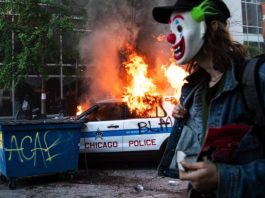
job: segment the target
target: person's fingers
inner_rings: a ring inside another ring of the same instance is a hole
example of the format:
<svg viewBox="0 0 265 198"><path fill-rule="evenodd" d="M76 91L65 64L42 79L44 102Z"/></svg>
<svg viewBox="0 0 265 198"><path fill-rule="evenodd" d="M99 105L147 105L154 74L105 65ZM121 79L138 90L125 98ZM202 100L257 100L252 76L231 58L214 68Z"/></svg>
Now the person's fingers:
<svg viewBox="0 0 265 198"><path fill-rule="evenodd" d="M180 105L176 105L173 110L173 111L177 111L176 112L181 110L182 109L184 108Z"/></svg>
<svg viewBox="0 0 265 198"><path fill-rule="evenodd" d="M181 172L180 170L179 177L181 180L190 181L194 189L198 190L196 191L206 192L216 188L218 184L219 179L218 172L217 168L215 164L209 161L205 161L203 162L198 162L194 163L182 162L182 166L186 168L188 172Z"/></svg>
<svg viewBox="0 0 265 198"><path fill-rule="evenodd" d="M177 105L173 108L177 109L180 109L181 107L180 103L179 105Z"/></svg>
<svg viewBox="0 0 265 198"><path fill-rule="evenodd" d="M175 117L179 117L183 118L184 116L184 114L179 112L172 112L172 116Z"/></svg>
<svg viewBox="0 0 265 198"><path fill-rule="evenodd" d="M178 115L178 110L174 109L172 112L172 116L177 115Z"/></svg>
<svg viewBox="0 0 265 198"><path fill-rule="evenodd" d="M188 180L186 181L194 181L195 179L194 180L192 172L186 172L180 171L179 174L179 179L184 181Z"/></svg>
<svg viewBox="0 0 265 198"><path fill-rule="evenodd" d="M189 170L195 170L205 168L205 162L197 162L191 163L184 161L179 162L181 163L183 167Z"/></svg>
<svg viewBox="0 0 265 198"><path fill-rule="evenodd" d="M183 106L179 105L178 105L176 106L175 106L172 112L172 116L176 118L183 118L185 115L187 111L186 110Z"/></svg>
<svg viewBox="0 0 265 198"><path fill-rule="evenodd" d="M184 118L184 115L178 114L172 114L172 117L177 118Z"/></svg>
<svg viewBox="0 0 265 198"><path fill-rule="evenodd" d="M184 172L180 172L179 178L182 180L185 180L192 181L192 182L200 180L206 173L206 170L204 169L198 169L200 170L192 171Z"/></svg>
<svg viewBox="0 0 265 198"><path fill-rule="evenodd" d="M188 111L183 107L181 106L180 108L179 106L178 112L182 114L184 114Z"/></svg>
<svg viewBox="0 0 265 198"><path fill-rule="evenodd" d="M184 115L177 114L174 116L172 117L179 118L184 118Z"/></svg>

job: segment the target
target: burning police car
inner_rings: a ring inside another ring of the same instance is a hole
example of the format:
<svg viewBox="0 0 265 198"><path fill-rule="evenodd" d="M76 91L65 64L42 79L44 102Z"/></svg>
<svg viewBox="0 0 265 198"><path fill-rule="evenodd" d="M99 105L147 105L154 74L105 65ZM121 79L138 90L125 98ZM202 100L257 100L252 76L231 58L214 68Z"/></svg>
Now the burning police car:
<svg viewBox="0 0 265 198"><path fill-rule="evenodd" d="M148 153L152 152L159 156L165 147L167 139L171 131L174 120L171 116L172 111L176 101L175 97L163 97L155 103L147 114L138 115L130 110L127 103L117 100L107 100L99 102L75 118L84 121L86 126L82 132L80 144L80 152L88 154L113 153L123 153L144 152L148 151Z"/></svg>

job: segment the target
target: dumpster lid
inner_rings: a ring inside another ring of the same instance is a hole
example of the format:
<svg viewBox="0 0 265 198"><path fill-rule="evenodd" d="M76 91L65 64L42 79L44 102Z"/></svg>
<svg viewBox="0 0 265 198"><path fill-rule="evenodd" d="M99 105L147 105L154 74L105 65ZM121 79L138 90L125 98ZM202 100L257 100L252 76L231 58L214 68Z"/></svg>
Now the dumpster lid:
<svg viewBox="0 0 265 198"><path fill-rule="evenodd" d="M80 120L73 120L67 119L69 120L57 119L47 119L43 120L0 120L0 125L28 125L28 124L32 125L47 124L83 124L84 122Z"/></svg>

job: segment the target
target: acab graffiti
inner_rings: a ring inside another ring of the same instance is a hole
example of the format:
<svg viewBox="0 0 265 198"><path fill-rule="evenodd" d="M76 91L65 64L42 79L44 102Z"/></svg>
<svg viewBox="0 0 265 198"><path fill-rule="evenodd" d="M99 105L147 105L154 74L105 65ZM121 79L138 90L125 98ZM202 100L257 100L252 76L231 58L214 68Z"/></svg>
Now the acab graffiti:
<svg viewBox="0 0 265 198"><path fill-rule="evenodd" d="M8 153L7 158L8 156L8 161L12 161L17 156L21 163L32 161L34 167L36 166L37 162L43 162L44 166L47 167L47 162L50 162L55 158L60 155L60 153L56 153L54 152L54 148L60 144L62 142L60 137L52 141L48 141L48 137L49 131L45 131L47 132L41 133L37 132L30 136L19 137L19 138L14 135L11 136L10 141L10 147L4 149Z"/></svg>

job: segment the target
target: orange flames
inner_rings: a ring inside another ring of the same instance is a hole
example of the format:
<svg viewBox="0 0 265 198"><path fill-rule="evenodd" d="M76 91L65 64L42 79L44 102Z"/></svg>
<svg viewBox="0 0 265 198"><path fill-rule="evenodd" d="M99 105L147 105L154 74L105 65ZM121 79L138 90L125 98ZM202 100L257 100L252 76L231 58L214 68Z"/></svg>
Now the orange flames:
<svg viewBox="0 0 265 198"><path fill-rule="evenodd" d="M127 61L123 63L124 66L127 72L127 73L131 79L128 86L126 87L125 88L125 92L123 96L123 101L127 103L131 111L136 113L138 115L148 115L148 113L152 108L152 106L156 104L160 97L160 95L157 91L157 89L152 79L147 77L148 66L145 62L143 58L139 56L136 52L132 52L129 56Z"/></svg>
<svg viewBox="0 0 265 198"><path fill-rule="evenodd" d="M76 114L77 116L81 114L86 110L89 108L89 104L85 103L84 103L82 104L81 104L77 106L77 110Z"/></svg>
<svg viewBox="0 0 265 198"><path fill-rule="evenodd" d="M146 62L145 57L139 55L136 51L131 45L127 45L124 52L127 60L122 63L122 65L125 69L127 77L127 81L125 86L122 100L128 104L130 111L138 115L143 116L150 116L152 108L156 105L161 101L163 95L168 95L164 87L157 87L158 82L157 84L156 80L160 81L164 77L168 82L172 89L176 92L170 94L178 99L180 96L181 88L184 82L183 81L187 74L184 69L174 64L172 59L170 60L171 64L165 65L160 66L160 72L154 76L150 77L148 73L148 65ZM82 105L78 106L78 110L77 115L81 114L83 110L85 110L83 103ZM165 37L164 35L160 35L155 39L158 41L163 41ZM163 72L161 76L161 71Z"/></svg>
<svg viewBox="0 0 265 198"><path fill-rule="evenodd" d="M181 88L184 82L183 81L186 76L187 76L187 72L183 69L175 64L176 63L172 63L168 66L163 65L161 68L161 69L164 73L167 78L168 81L171 86L175 91L174 97L178 99L180 98L181 92Z"/></svg>
<svg viewBox="0 0 265 198"><path fill-rule="evenodd" d="M129 85L125 88L125 92L123 97L123 101L127 103L131 111L141 116L146 115L150 115L153 106L156 105L165 93L160 93L157 91L157 87L154 82L155 79L159 79L162 76L157 76L152 78L148 77L148 66L145 61L143 56L142 57L130 48L130 52L128 56L128 61L124 62L123 64L130 78ZM172 63L168 66L162 64L161 69L172 88L175 90L175 94L172 94L178 99L181 93L181 88L183 84L183 80L187 75L184 69Z"/></svg>
<svg viewBox="0 0 265 198"><path fill-rule="evenodd" d="M80 106L77 106L77 110L76 114L77 116L81 114L84 110L82 107L82 105L78 105Z"/></svg>

